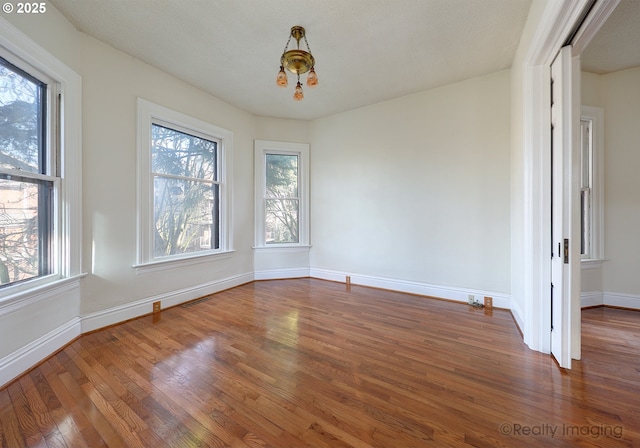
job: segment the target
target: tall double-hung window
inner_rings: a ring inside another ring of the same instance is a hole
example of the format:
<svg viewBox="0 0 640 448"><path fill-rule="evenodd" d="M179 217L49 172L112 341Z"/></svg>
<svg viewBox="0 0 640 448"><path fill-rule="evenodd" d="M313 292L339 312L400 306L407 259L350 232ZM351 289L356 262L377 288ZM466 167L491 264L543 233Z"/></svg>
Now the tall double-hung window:
<svg viewBox="0 0 640 448"><path fill-rule="evenodd" d="M173 124L153 123L151 129L151 172L153 187L153 254L154 258L192 253L204 250L215 250L220 248L219 234L220 206L220 175L218 167L220 140L216 138L195 135L193 131L183 130Z"/></svg>
<svg viewBox="0 0 640 448"><path fill-rule="evenodd" d="M232 146L232 135L229 131L141 99L138 103L139 111L138 181L139 195L139 265L198 257L229 251L230 242L230 206L229 195L230 183L227 175Z"/></svg>
<svg viewBox="0 0 640 448"><path fill-rule="evenodd" d="M81 275L81 248L82 228L81 199L81 77L51 54L44 50L15 28L4 22L0 28L0 301L34 297L31 292L38 288L40 298L56 294L57 288L70 284L77 285Z"/></svg>
<svg viewBox="0 0 640 448"><path fill-rule="evenodd" d="M58 249L56 216L60 183L58 160L57 122L58 100L54 85L41 73L24 63L19 66L0 57L0 286L6 286L50 275L58 270L56 254Z"/></svg>
<svg viewBox="0 0 640 448"><path fill-rule="evenodd" d="M580 125L580 196L581 212L580 216L581 230L581 256L583 260L599 260L603 258L604 253L603 240L604 224L603 211L604 207L603 182L603 148L604 144L603 129L604 111L599 108L583 106Z"/></svg>
<svg viewBox="0 0 640 448"><path fill-rule="evenodd" d="M256 247L304 247L309 245L308 202L308 156L309 148L307 144L276 142L257 140L255 144L256 190Z"/></svg>

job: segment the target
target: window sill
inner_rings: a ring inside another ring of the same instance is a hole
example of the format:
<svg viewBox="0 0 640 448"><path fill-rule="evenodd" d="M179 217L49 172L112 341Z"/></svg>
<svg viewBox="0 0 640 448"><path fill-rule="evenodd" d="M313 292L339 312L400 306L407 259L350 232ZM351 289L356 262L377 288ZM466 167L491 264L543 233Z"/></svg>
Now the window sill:
<svg viewBox="0 0 640 448"><path fill-rule="evenodd" d="M602 267L604 261L607 261L604 259L582 259L581 262L581 269L598 269Z"/></svg>
<svg viewBox="0 0 640 448"><path fill-rule="evenodd" d="M281 252L285 253L298 252L308 252L312 246L310 245L282 245L259 246L252 247L254 251L264 253L276 253Z"/></svg>
<svg viewBox="0 0 640 448"><path fill-rule="evenodd" d="M227 251L197 255L193 255L185 258L174 258L165 260L161 260L132 265L132 268L136 270L136 274L140 274L159 271L191 266L208 262L229 259L236 250L227 250Z"/></svg>
<svg viewBox="0 0 640 448"><path fill-rule="evenodd" d="M9 313L25 306L33 304L46 299L60 292L66 288L75 288L79 286L80 280L88 274L84 273L78 275L62 278L51 277L47 279L44 278L31 284L27 283L13 286L9 286L2 290L2 296L0 296L0 315Z"/></svg>

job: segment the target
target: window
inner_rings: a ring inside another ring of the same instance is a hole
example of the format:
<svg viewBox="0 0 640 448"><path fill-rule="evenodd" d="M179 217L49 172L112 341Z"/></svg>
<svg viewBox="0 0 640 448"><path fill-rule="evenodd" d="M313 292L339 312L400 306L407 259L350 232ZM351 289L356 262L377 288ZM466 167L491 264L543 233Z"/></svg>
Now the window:
<svg viewBox="0 0 640 448"><path fill-rule="evenodd" d="M583 106L580 125L580 156L581 170L580 174L581 234L581 256L583 260L590 260L601 259L603 255L603 189L602 166L603 130L603 109Z"/></svg>
<svg viewBox="0 0 640 448"><path fill-rule="evenodd" d="M229 248L229 185L227 174L232 145L232 134L228 131L141 99L139 103L139 145L138 149L139 203L139 265L227 252Z"/></svg>
<svg viewBox="0 0 640 448"><path fill-rule="evenodd" d="M299 154L272 154L266 153L265 158L265 244L299 243L299 213L300 201L298 183L298 176Z"/></svg>
<svg viewBox="0 0 640 448"><path fill-rule="evenodd" d="M57 267L55 250L57 237L54 221L55 212L58 206L58 193L60 182L56 166L57 142L51 137L55 125L51 111L56 109L55 103L57 98L49 93L50 87L43 81L44 75L32 76L35 70L23 64L24 70L0 57L0 287L53 274Z"/></svg>
<svg viewBox="0 0 640 448"><path fill-rule="evenodd" d="M580 124L581 134L581 190L580 194L581 202L581 256L585 258L590 258L591 248L591 241L592 181L592 160L591 156L592 150L592 120L582 119Z"/></svg>
<svg viewBox="0 0 640 448"><path fill-rule="evenodd" d="M81 79L79 75L8 23L0 25L0 301L21 301L54 297L60 286L69 285L77 286L81 276L82 230L81 195Z"/></svg>
<svg viewBox="0 0 640 448"><path fill-rule="evenodd" d="M256 247L265 247L308 246L308 145L292 143L272 142L257 140L255 144L256 158Z"/></svg>
<svg viewBox="0 0 640 448"><path fill-rule="evenodd" d="M219 196L220 178L217 165L219 141L199 137L174 129L154 123L152 127L151 148L154 207L153 208L154 223L153 254L154 258L190 253L202 250L219 249Z"/></svg>

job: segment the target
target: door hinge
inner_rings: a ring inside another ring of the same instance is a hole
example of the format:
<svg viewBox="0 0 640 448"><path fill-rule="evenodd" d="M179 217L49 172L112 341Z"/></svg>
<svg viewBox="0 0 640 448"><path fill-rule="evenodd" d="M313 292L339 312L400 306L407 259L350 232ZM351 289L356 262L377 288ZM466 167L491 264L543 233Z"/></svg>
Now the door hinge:
<svg viewBox="0 0 640 448"><path fill-rule="evenodd" d="M569 239L564 239L564 263L567 264L569 263Z"/></svg>

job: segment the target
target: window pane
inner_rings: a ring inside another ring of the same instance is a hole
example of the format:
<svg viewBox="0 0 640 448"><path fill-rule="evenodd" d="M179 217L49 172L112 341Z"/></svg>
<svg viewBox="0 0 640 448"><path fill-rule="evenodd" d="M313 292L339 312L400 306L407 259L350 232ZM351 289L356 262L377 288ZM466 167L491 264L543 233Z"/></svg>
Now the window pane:
<svg viewBox="0 0 640 448"><path fill-rule="evenodd" d="M154 228L153 253L155 257L190 253L219 248L219 185L194 181L173 179L156 176L154 180Z"/></svg>
<svg viewBox="0 0 640 448"><path fill-rule="evenodd" d="M591 187L591 125L590 121L582 120L581 123L581 187L585 188L586 187Z"/></svg>
<svg viewBox="0 0 640 448"><path fill-rule="evenodd" d="M21 170L29 172L39 172L44 174L43 150L44 146L44 129L43 122L44 118L46 85L38 81L0 58L0 167Z"/></svg>
<svg viewBox="0 0 640 448"><path fill-rule="evenodd" d="M298 198L298 155L266 154L266 198Z"/></svg>
<svg viewBox="0 0 640 448"><path fill-rule="evenodd" d="M50 202L53 186L51 182L9 179L7 175L0 178L0 284L2 285L49 274L51 270L49 263L49 237L52 227Z"/></svg>
<svg viewBox="0 0 640 448"><path fill-rule="evenodd" d="M299 224L298 220L299 212L299 200L295 199L266 199L265 207L266 211L265 222L265 241L267 244L282 243L299 243Z"/></svg>
<svg viewBox="0 0 640 448"><path fill-rule="evenodd" d="M159 174L167 174L176 176L217 180L216 154L217 142L208 140L154 124L152 128L152 172Z"/></svg>
<svg viewBox="0 0 640 448"><path fill-rule="evenodd" d="M586 256L590 255L591 227L591 191L587 188L583 188L581 191L581 255Z"/></svg>

